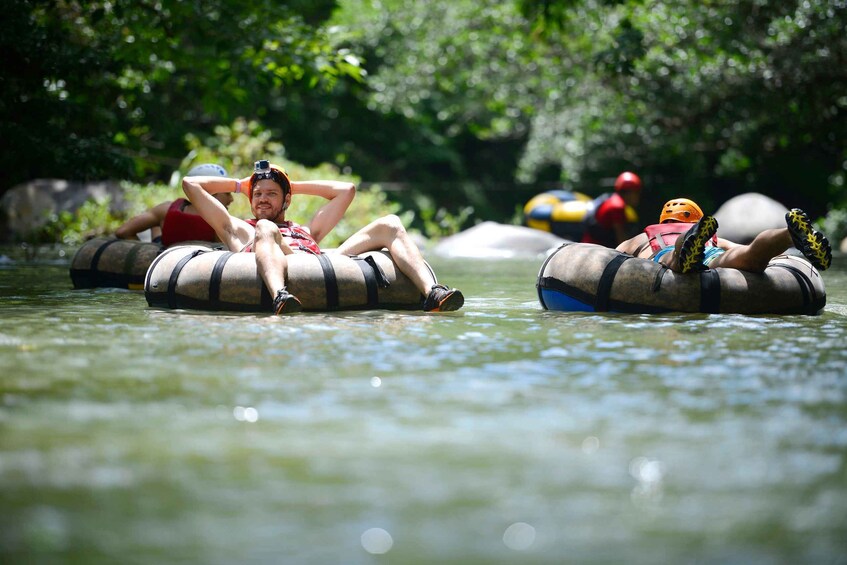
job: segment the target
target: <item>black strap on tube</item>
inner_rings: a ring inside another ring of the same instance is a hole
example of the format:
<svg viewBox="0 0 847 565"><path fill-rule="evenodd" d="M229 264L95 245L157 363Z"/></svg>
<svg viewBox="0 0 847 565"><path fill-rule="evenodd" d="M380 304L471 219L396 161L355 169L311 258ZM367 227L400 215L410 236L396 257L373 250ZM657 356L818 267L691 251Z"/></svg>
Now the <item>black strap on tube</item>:
<svg viewBox="0 0 847 565"><path fill-rule="evenodd" d="M670 270L666 265L659 263L660 268L657 272L652 286L651 288L652 292L658 292L661 288L662 281L664 276L666 272Z"/></svg>
<svg viewBox="0 0 847 565"><path fill-rule="evenodd" d="M138 243L132 247L125 257L123 267L123 274L131 278L133 271L133 267L136 259L139 253L146 244Z"/></svg>
<svg viewBox="0 0 847 565"><path fill-rule="evenodd" d="M816 314L825 304L825 300L821 301L819 298L812 282L805 272L791 265L781 264L770 265L770 267L782 268L790 272L797 281L802 293L803 299L803 312L810 314Z"/></svg>
<svg viewBox="0 0 847 565"><path fill-rule="evenodd" d="M105 250L112 245L121 240L117 239L110 239L103 244L97 249L92 258L90 268L92 287L99 287L103 279L98 269L99 262Z"/></svg>
<svg viewBox="0 0 847 565"><path fill-rule="evenodd" d="M168 297L168 306L173 309L178 308L178 304L176 294L176 286L179 275L181 271L189 261L207 250L198 249L183 257L176 265L169 278L167 295Z"/></svg>
<svg viewBox="0 0 847 565"><path fill-rule="evenodd" d="M622 264L626 261L633 258L631 255L623 254L619 254L610 261L606 266L599 280L594 306L596 312L604 312L609 310L609 303L612 286L615 278Z"/></svg>
<svg viewBox="0 0 847 565"><path fill-rule="evenodd" d="M377 306L379 302L378 293L379 285L374 267L376 264L372 257L365 258L357 256L351 256L360 268L364 277L367 295L367 307L372 308ZM366 260L371 258L371 261Z"/></svg>
<svg viewBox="0 0 847 565"><path fill-rule="evenodd" d="M218 258L213 268L210 281L209 290L209 304L212 309L218 309L220 305L220 293L223 270L227 262L234 254L233 252L226 251Z"/></svg>
<svg viewBox="0 0 847 565"><path fill-rule="evenodd" d="M700 272L700 312L705 313L719 313L721 302L721 291L720 278L717 270L711 269L707 269Z"/></svg>
<svg viewBox="0 0 847 565"><path fill-rule="evenodd" d="M327 310L337 310L339 306L339 292L335 270L329 258L324 253L317 256L324 275L326 294L326 302Z"/></svg>

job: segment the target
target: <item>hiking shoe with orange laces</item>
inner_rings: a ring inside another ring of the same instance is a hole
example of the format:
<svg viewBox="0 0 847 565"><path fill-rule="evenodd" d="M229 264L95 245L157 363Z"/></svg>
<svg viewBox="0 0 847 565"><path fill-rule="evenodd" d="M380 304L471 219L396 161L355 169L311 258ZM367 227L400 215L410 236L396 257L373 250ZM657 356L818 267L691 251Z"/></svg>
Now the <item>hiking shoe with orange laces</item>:
<svg viewBox="0 0 847 565"><path fill-rule="evenodd" d="M691 229L682 236L684 238L677 257L680 272L685 273L704 269L705 249L706 245L715 234L718 227L718 222L713 216L703 216Z"/></svg>
<svg viewBox="0 0 847 565"><path fill-rule="evenodd" d="M302 311L302 304L295 296L287 292L285 288L278 290L278 291L273 301L273 312L277 315L283 315Z"/></svg>
<svg viewBox="0 0 847 565"><path fill-rule="evenodd" d="M429 312L439 312L454 311L460 309L464 303L464 298L461 292L457 289L452 289L440 284L434 284L431 288L423 304L423 310Z"/></svg>
<svg viewBox="0 0 847 565"><path fill-rule="evenodd" d="M795 208L786 213L786 223L795 247L819 270L826 270L831 265L832 255L831 246L825 235L813 228L810 219L802 210Z"/></svg>

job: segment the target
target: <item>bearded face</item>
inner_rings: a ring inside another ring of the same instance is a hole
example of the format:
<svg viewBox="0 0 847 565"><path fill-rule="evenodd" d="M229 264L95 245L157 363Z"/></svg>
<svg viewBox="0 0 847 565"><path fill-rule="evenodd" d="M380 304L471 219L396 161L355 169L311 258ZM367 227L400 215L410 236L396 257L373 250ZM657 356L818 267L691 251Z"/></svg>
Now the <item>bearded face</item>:
<svg viewBox="0 0 847 565"><path fill-rule="evenodd" d="M251 209L256 219L264 219L276 222L280 222L284 221L285 210L290 199L290 194L283 196L283 191L280 185L269 179L264 179L259 181L252 188L252 192Z"/></svg>

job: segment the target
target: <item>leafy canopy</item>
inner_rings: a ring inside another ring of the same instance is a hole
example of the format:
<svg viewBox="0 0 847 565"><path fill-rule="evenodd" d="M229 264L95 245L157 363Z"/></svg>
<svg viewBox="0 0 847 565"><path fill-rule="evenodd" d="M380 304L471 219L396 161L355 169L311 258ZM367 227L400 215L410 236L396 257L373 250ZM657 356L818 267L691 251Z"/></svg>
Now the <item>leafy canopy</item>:
<svg viewBox="0 0 847 565"><path fill-rule="evenodd" d="M238 116L261 116L285 104L286 90L299 83L329 89L341 78L361 79L360 61L347 50L336 46L332 30L322 25L335 5L335 1L209 0L7 0L0 29L0 136L15 141L15 151L0 155L0 185L46 176L83 179L107 176L139 178L160 171L163 165L177 166L184 149L185 132L209 132L217 123L227 123Z"/></svg>

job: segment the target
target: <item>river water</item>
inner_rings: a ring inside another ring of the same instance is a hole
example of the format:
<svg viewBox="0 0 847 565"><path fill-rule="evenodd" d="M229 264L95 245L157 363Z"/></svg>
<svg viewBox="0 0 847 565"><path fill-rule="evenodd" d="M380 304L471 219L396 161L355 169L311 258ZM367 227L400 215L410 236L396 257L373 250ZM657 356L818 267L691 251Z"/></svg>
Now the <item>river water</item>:
<svg viewBox="0 0 847 565"><path fill-rule="evenodd" d="M382 311L302 314L290 317L149 309L142 292L70 289L69 257L49 248L29 262L7 252L0 266L0 559L4 563L464 563L847 563L847 262L840 255L824 277L829 298L825 312L817 317L578 314L543 312L534 287L541 260L462 261L430 259L441 280L464 290L467 300L461 312L445 314Z"/></svg>

